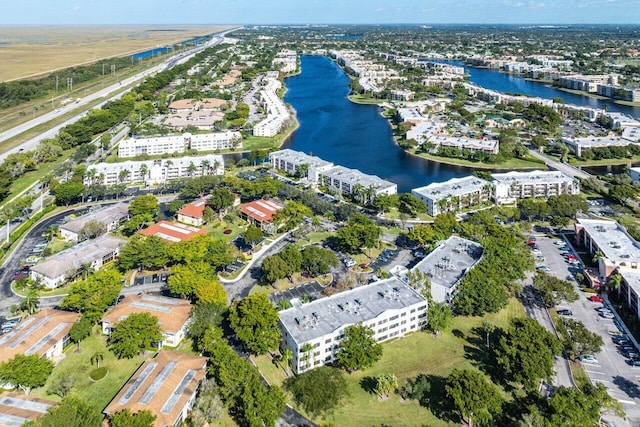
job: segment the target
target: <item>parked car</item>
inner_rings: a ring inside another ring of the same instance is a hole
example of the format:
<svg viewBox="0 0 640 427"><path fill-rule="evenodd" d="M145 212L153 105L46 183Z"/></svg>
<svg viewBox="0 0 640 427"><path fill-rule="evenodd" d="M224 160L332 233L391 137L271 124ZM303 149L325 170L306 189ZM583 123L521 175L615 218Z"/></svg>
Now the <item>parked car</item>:
<svg viewBox="0 0 640 427"><path fill-rule="evenodd" d="M630 342L628 337L625 335L617 335L612 337L612 341L616 344L622 344Z"/></svg>
<svg viewBox="0 0 640 427"><path fill-rule="evenodd" d="M544 265L540 265L535 267L537 268L535 269L542 271L549 272L550 270L550 268L548 266Z"/></svg>
<svg viewBox="0 0 640 427"><path fill-rule="evenodd" d="M557 312L559 315L569 316L572 316L573 314L571 310L569 309L561 309L557 310Z"/></svg>
<svg viewBox="0 0 640 427"><path fill-rule="evenodd" d="M603 303L604 301L604 300L601 296L597 295L592 295L588 298L593 302Z"/></svg>
<svg viewBox="0 0 640 427"><path fill-rule="evenodd" d="M613 319L615 317L612 312L599 312L599 315L604 318L609 319Z"/></svg>
<svg viewBox="0 0 640 427"><path fill-rule="evenodd" d="M640 360L634 359L629 359L626 361L629 365L634 366L640 366Z"/></svg>
<svg viewBox="0 0 640 427"><path fill-rule="evenodd" d="M560 240L554 240L554 242L553 243L558 246L562 246L566 243L564 241Z"/></svg>
<svg viewBox="0 0 640 427"><path fill-rule="evenodd" d="M596 357L592 355L583 355L585 356L580 356L579 359L582 363L597 364L598 362Z"/></svg>

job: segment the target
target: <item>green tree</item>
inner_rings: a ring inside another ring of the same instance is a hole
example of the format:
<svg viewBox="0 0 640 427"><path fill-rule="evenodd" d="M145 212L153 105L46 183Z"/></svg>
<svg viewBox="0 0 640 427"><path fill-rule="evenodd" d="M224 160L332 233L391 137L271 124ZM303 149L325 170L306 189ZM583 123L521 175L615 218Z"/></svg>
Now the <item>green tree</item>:
<svg viewBox="0 0 640 427"><path fill-rule="evenodd" d="M157 416L148 410L144 410L133 413L127 408L118 412L117 412L109 417L111 427L153 427Z"/></svg>
<svg viewBox="0 0 640 427"><path fill-rule="evenodd" d="M498 416L502 411L502 405L503 401L496 386L489 382L483 374L477 371L471 370L464 370L455 368L446 379L445 389L447 397L451 400L463 419L467 421L468 425L489 426L494 424L494 417Z"/></svg>
<svg viewBox="0 0 640 427"><path fill-rule="evenodd" d="M407 238L422 245L423 247L433 243L437 240L436 235L434 228L430 225L415 225L407 234Z"/></svg>
<svg viewBox="0 0 640 427"><path fill-rule="evenodd" d="M11 384L23 390L28 396L32 388L39 387L45 384L46 381L53 369L53 362L44 356L17 354L7 361L0 364L0 380L4 384Z"/></svg>
<svg viewBox="0 0 640 427"><path fill-rule="evenodd" d="M158 200L153 194L147 194L136 197L131 203L129 207L129 212L132 216L141 215L147 214L153 217L159 212L159 204Z"/></svg>
<svg viewBox="0 0 640 427"><path fill-rule="evenodd" d="M609 188L609 196L617 200L622 203L625 203L629 199L634 199L638 197L638 189L634 185L628 184L621 184L619 185L611 185Z"/></svg>
<svg viewBox="0 0 640 427"><path fill-rule="evenodd" d="M286 277L291 280L293 273L301 271L301 269L303 258L301 253L297 246L292 244L288 244L282 249L278 255L283 261L287 267L286 270Z"/></svg>
<svg viewBox="0 0 640 427"><path fill-rule="evenodd" d="M337 239L340 246L349 253L356 253L365 248L371 248L375 246L381 233L380 228L370 219L362 214L356 213L350 217L346 225L337 230Z"/></svg>
<svg viewBox="0 0 640 427"><path fill-rule="evenodd" d="M148 313L134 313L125 319L115 324L108 340L108 347L119 359L124 358L130 359L137 355L155 343L160 343L163 339L163 335L158 322L158 318Z"/></svg>
<svg viewBox="0 0 640 427"><path fill-rule="evenodd" d="M81 197L85 190L85 187L83 183L72 179L58 185L55 189L54 194L56 199L56 204L60 205L64 205L68 206L70 202Z"/></svg>
<svg viewBox="0 0 640 427"><path fill-rule="evenodd" d="M338 258L333 251L312 245L313 246L306 246L302 251L302 257L301 268L312 276L316 276L328 273L331 267L337 267L339 264Z"/></svg>
<svg viewBox="0 0 640 427"><path fill-rule="evenodd" d="M566 387L562 386L555 389L553 396L549 399L545 415L547 422L546 426L558 426L575 427L592 426L597 425L603 410L608 409L612 409L616 412L622 413L619 403L608 394L606 385L599 383L593 385L587 382L580 389L572 387Z"/></svg>
<svg viewBox="0 0 640 427"><path fill-rule="evenodd" d="M284 208L277 211L273 218L273 223L283 226L285 230L290 230L301 224L306 217L311 217L313 213L308 207L301 203L293 201L289 201L285 204Z"/></svg>
<svg viewBox="0 0 640 427"><path fill-rule="evenodd" d="M61 398L65 398L70 392L73 388L75 384L75 380L74 376L67 374L53 378L47 392L48 395L52 394L58 396Z"/></svg>
<svg viewBox="0 0 640 427"><path fill-rule="evenodd" d="M579 297L572 283L565 280L564 281L539 270L534 277L533 282L534 288L537 290L546 306L550 308L558 304L562 301L572 302L576 301Z"/></svg>
<svg viewBox="0 0 640 427"><path fill-rule="evenodd" d="M95 364L98 369L100 364L100 363L103 359L104 361L104 353L100 351L97 351L92 355L90 359L90 363L93 365Z"/></svg>
<svg viewBox="0 0 640 427"><path fill-rule="evenodd" d="M88 220L81 229L79 233L79 239L80 241L89 239L93 239L105 233L106 231L106 226L102 223L96 220Z"/></svg>
<svg viewBox="0 0 640 427"><path fill-rule="evenodd" d="M446 329L450 326L453 316L448 304L442 303L430 302L427 313L427 320L428 318L427 328L435 334L439 335L441 331Z"/></svg>
<svg viewBox="0 0 640 427"><path fill-rule="evenodd" d="M271 350L275 350L279 345L281 334L278 324L278 314L274 306L264 294L252 294L243 299L231 306L229 314L229 320L232 328L243 342L249 351L255 354L265 354Z"/></svg>
<svg viewBox="0 0 640 427"><path fill-rule="evenodd" d="M375 383L374 390L380 398L384 399L388 399L390 394L394 392L398 388L398 384L397 377L393 374L381 374L375 377Z"/></svg>
<svg viewBox="0 0 640 427"><path fill-rule="evenodd" d="M260 279L262 283L269 284L274 284L277 280L284 279L287 275L288 267L284 260L278 255L274 255L265 257L261 265L262 275Z"/></svg>
<svg viewBox="0 0 640 427"><path fill-rule="evenodd" d="M30 289L25 297L20 304L21 309L25 311L29 314L35 314L37 311L39 303L39 300L37 292L35 289Z"/></svg>
<svg viewBox="0 0 640 427"><path fill-rule="evenodd" d="M212 325L218 326L221 324L223 316L226 311L226 304L198 302L192 309L188 326L189 334L193 342L193 346L195 350L200 351L202 350L204 335L208 327Z"/></svg>
<svg viewBox="0 0 640 427"><path fill-rule="evenodd" d="M243 240L245 244L250 245L253 250L256 244L260 242L264 237L262 230L258 227L252 224L250 224L247 228L243 235Z"/></svg>
<svg viewBox="0 0 640 427"><path fill-rule="evenodd" d="M375 341L373 331L369 328L361 324L346 327L344 332L345 336L336 355L337 363L339 366L350 372L366 368L370 366L382 357L382 346Z"/></svg>
<svg viewBox="0 0 640 427"><path fill-rule="evenodd" d="M562 341L563 347L568 357L576 359L580 356L590 354L595 354L600 352L604 344L602 337L597 332L591 332L582 322L571 319L561 318L557 325L557 329Z"/></svg>
<svg viewBox="0 0 640 427"><path fill-rule="evenodd" d="M209 198L207 203L216 211L220 211L226 208L233 206L235 200L235 196L229 190L225 188L220 187L218 188L214 188L211 192L211 197Z"/></svg>
<svg viewBox="0 0 640 427"><path fill-rule="evenodd" d="M522 318L520 319L512 319L510 326L502 335L494 348L495 357L498 365L508 380L523 384L526 389L531 391L536 390L540 379L550 380L554 373L554 357L560 354L561 348L559 340L536 321L530 318Z"/></svg>
<svg viewBox="0 0 640 427"><path fill-rule="evenodd" d="M196 290L201 283L206 282L208 283L216 281L214 271L209 264L199 261L181 265L177 265L173 267L167 281L167 285L170 291L185 298L191 298L195 296Z"/></svg>
<svg viewBox="0 0 640 427"><path fill-rule="evenodd" d="M59 405L55 405L50 407L45 415L40 418L26 424L24 426L35 427L100 427L102 424L103 416L100 411L79 398L75 396L68 396L63 399Z"/></svg>
<svg viewBox="0 0 640 427"><path fill-rule="evenodd" d="M111 269L107 270L100 270L89 276L84 280L72 283L69 293L60 304L62 308L79 312L83 311L83 317L87 318L90 324L97 322L110 304L117 298L122 288L121 280L122 276L116 270Z"/></svg>
<svg viewBox="0 0 640 427"><path fill-rule="evenodd" d="M307 412L315 417L328 413L339 405L349 394L348 385L343 373L339 370L328 366L321 366L317 368L297 376L286 379L284 383L284 388L292 394L295 402L303 408Z"/></svg>
<svg viewBox="0 0 640 427"><path fill-rule="evenodd" d="M198 395L190 416L190 425L194 427L204 426L207 423L211 424L215 420L219 418L224 407L220 394L220 389L213 378L205 378L200 384L198 391Z"/></svg>
<svg viewBox="0 0 640 427"><path fill-rule="evenodd" d="M70 337L71 341L77 344L79 350L80 346L80 342L86 338L91 334L93 326L90 319L86 316L82 316L70 329Z"/></svg>

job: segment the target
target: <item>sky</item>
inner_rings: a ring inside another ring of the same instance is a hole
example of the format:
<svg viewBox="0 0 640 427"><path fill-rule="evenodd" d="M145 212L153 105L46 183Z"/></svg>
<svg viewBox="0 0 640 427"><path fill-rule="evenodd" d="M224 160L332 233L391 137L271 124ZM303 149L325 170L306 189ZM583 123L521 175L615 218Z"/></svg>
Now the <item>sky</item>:
<svg viewBox="0 0 640 427"><path fill-rule="evenodd" d="M82 25L177 24L322 24L365 23L369 24L402 23L430 24L453 23L555 24L640 24L640 0L0 0L0 25Z"/></svg>

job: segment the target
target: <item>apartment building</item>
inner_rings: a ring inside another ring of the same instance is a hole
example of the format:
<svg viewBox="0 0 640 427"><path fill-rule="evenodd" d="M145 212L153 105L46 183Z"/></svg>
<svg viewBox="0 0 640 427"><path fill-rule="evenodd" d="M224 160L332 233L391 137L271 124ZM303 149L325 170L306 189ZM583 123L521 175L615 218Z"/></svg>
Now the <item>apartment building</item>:
<svg viewBox="0 0 640 427"><path fill-rule="evenodd" d="M272 222L274 215L280 210L285 207L278 202L270 200L259 199L247 203L241 204L240 209L241 215L244 219L262 229L266 225Z"/></svg>
<svg viewBox="0 0 640 427"><path fill-rule="evenodd" d="M184 224L162 220L140 231L140 234L147 236L156 236L169 243L175 243L188 240L198 235L207 235L206 230Z"/></svg>
<svg viewBox="0 0 640 427"><path fill-rule="evenodd" d="M483 247L478 243L470 240L455 236L451 236L447 240L442 242L412 269L413 272L419 271L428 275L431 286L431 295L434 301L448 304L451 303L457 291L457 287L460 281L468 271L472 268L482 259L483 253Z"/></svg>
<svg viewBox="0 0 640 427"><path fill-rule="evenodd" d="M53 361L58 361L63 355L63 350L70 342L69 333L73 325L80 317L79 313L57 310L46 308L30 316L17 325L14 329L0 337L0 363L7 361L19 354L34 355L45 357Z"/></svg>
<svg viewBox="0 0 640 427"><path fill-rule="evenodd" d="M224 171L224 160L222 155L211 154L202 156L188 156L176 158L160 159L144 161L128 161L117 163L99 163L90 167L84 179L85 185L98 184L109 186L122 183L127 184L142 183L146 185L160 184L172 179L187 178L205 175L222 175Z"/></svg>
<svg viewBox="0 0 640 427"><path fill-rule="evenodd" d="M579 184L571 177L563 173L555 171L548 171L534 170L536 171L521 172L515 171L492 175L494 187L495 187L494 198L497 204L512 203L518 199L536 197L548 197L563 194L579 194Z"/></svg>
<svg viewBox="0 0 640 427"><path fill-rule="evenodd" d="M147 410L156 416L153 427L173 427L182 425L194 404L199 386L206 374L207 357L191 355L175 351L161 350L154 358L146 360L123 386L118 393L103 411L105 415L109 416L126 409L133 413Z"/></svg>
<svg viewBox="0 0 640 427"><path fill-rule="evenodd" d="M299 172L301 166L306 165L307 169L305 176L311 182L317 183L319 179L320 173L333 168L334 164L315 156L308 155L302 152L296 151L289 149L283 149L269 154L269 160L272 168L284 171L290 175L294 175Z"/></svg>
<svg viewBox="0 0 640 427"><path fill-rule="evenodd" d="M187 325L189 320L192 307L188 300L151 295L126 295L124 299L106 313L100 321L102 334L109 335L116 324L133 314L148 313L158 318L158 322L161 328L163 336L163 342L157 343L159 348L166 346L175 347L179 345L187 334Z"/></svg>
<svg viewBox="0 0 640 427"><path fill-rule="evenodd" d="M82 230L87 223L94 221L103 225L106 233L114 231L125 221L129 218L129 203L119 203L117 204L103 207L88 213L66 223L59 227L61 237L66 241L78 242Z"/></svg>
<svg viewBox="0 0 640 427"><path fill-rule="evenodd" d="M633 167L629 169L629 174L633 182L637 184L640 183L640 167Z"/></svg>
<svg viewBox="0 0 640 427"><path fill-rule="evenodd" d="M75 279L82 271L85 265L90 266L94 271L99 269L105 264L117 258L120 250L128 241L109 235L103 235L95 239L87 240L47 258L42 261L31 268L31 278L42 283L46 288L51 289L55 288L61 285L66 281Z"/></svg>
<svg viewBox="0 0 640 427"><path fill-rule="evenodd" d="M118 147L118 157L125 158L129 158L144 155L148 155L152 156L166 154L181 153L186 150L207 151L230 149L238 148L242 146L242 137L240 133L235 131L229 131L225 132L220 132L201 134L197 134L185 133L181 135L150 138L134 138L121 141Z"/></svg>
<svg viewBox="0 0 640 427"><path fill-rule="evenodd" d="M278 72L269 72L265 78L265 89L260 91L260 97L263 105L267 112L266 118L254 125L253 134L257 136L272 137L279 133L290 118L290 114L285 104L278 96L277 91L281 88L281 84L278 78Z"/></svg>
<svg viewBox="0 0 640 427"><path fill-rule="evenodd" d="M466 137L463 136L459 137L440 135L432 135L427 142L431 143L435 146L431 151L436 152L439 147L444 147L455 148L459 150L475 152L483 152L489 154L499 154L499 143L498 139L482 139Z"/></svg>
<svg viewBox="0 0 640 427"><path fill-rule="evenodd" d="M623 147L628 145L632 142L627 139L616 136L608 136L598 137L593 136L589 137L562 137L562 142L567 145L571 152L578 156L582 156L583 150L588 149L611 147Z"/></svg>
<svg viewBox="0 0 640 427"><path fill-rule="evenodd" d="M187 204L177 211L176 214L177 221L181 223L197 227L204 225L204 212L207 206L207 199L202 199Z"/></svg>
<svg viewBox="0 0 640 427"><path fill-rule="evenodd" d="M433 183L423 187L412 189L411 194L423 201L427 207L427 213L433 217L441 213L457 211L473 205L481 203L488 200L492 184L485 180L474 176L468 176L460 178L454 178L442 183Z"/></svg>
<svg viewBox="0 0 640 427"><path fill-rule="evenodd" d="M280 71L285 74L295 72L297 68L297 53L292 50L284 50L277 53L276 54L272 62L273 66L280 66Z"/></svg>
<svg viewBox="0 0 640 427"><path fill-rule="evenodd" d="M387 279L303 304L296 300L292 301L293 307L279 312L279 325L282 331L283 340L281 344L282 348L291 350L293 354L292 365L296 373L302 373L322 365L334 362L344 336L344 331L348 326L360 324L373 329L375 341L381 342L420 330L427 322L427 301L421 294L396 277Z"/></svg>

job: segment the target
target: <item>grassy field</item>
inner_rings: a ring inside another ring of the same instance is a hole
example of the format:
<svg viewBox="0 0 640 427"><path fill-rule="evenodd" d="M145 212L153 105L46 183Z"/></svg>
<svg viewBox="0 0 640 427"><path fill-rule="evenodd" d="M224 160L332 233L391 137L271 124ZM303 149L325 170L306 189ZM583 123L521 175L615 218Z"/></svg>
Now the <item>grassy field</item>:
<svg viewBox="0 0 640 427"><path fill-rule="evenodd" d="M46 391L54 379L65 376L71 376L75 383L71 394L76 395L84 400L101 412L145 359L141 357L119 360L110 352L106 348L106 337L92 335L80 344L80 353L76 353L76 345L69 346L65 354L65 358L56 365L53 372L44 387L33 390L32 396L60 401L60 397L53 395L48 395ZM97 382L93 382L89 377L89 372L96 368L90 364L91 356L99 351L103 353L104 359L99 365L107 367L109 372L105 378Z"/></svg>
<svg viewBox="0 0 640 427"><path fill-rule="evenodd" d="M383 103L387 101L386 99L377 99L364 96L360 95L349 95L348 98L351 101L358 104L377 105Z"/></svg>
<svg viewBox="0 0 640 427"><path fill-rule="evenodd" d="M62 68L93 62L105 58L123 56L156 47L183 41L195 36L205 35L233 27L208 25L192 26L187 25L153 26L4 26L0 28L0 39L7 43L0 45L0 82L49 72Z"/></svg>
<svg viewBox="0 0 640 427"><path fill-rule="evenodd" d="M499 170L512 169L535 169L543 167L543 163L536 159L527 157L526 159L516 159L514 158L498 164L493 164L471 161L464 159L443 157L422 153L413 155L415 155L436 162L446 164L455 165L477 169Z"/></svg>
<svg viewBox="0 0 640 427"><path fill-rule="evenodd" d="M620 165L630 165L640 162L640 156L634 156L631 158L622 158L608 159L594 160L584 161L573 158L570 159L569 164L575 166L597 166Z"/></svg>
<svg viewBox="0 0 640 427"><path fill-rule="evenodd" d="M482 317L455 317L451 330L435 337L427 333L421 332L390 342L383 344L383 358L372 367L346 376L350 392L350 398L333 413L318 421L331 422L338 426L365 427L382 425L403 426L412 426L424 424L432 426L451 426L456 425L439 419L426 408L422 407L415 401L403 403L397 394L386 401L379 401L376 396L365 391L360 384L365 378L385 373L395 373L401 386L407 379L422 373L445 377L455 367L472 368L476 365L474 351L477 347L477 340L471 329L481 326L483 321L487 320L499 327L506 327L511 319L525 316L524 309L519 301L512 299L507 307L500 312ZM280 366L275 364L265 355L254 360L267 380L273 384L281 385L285 378L284 370Z"/></svg>

